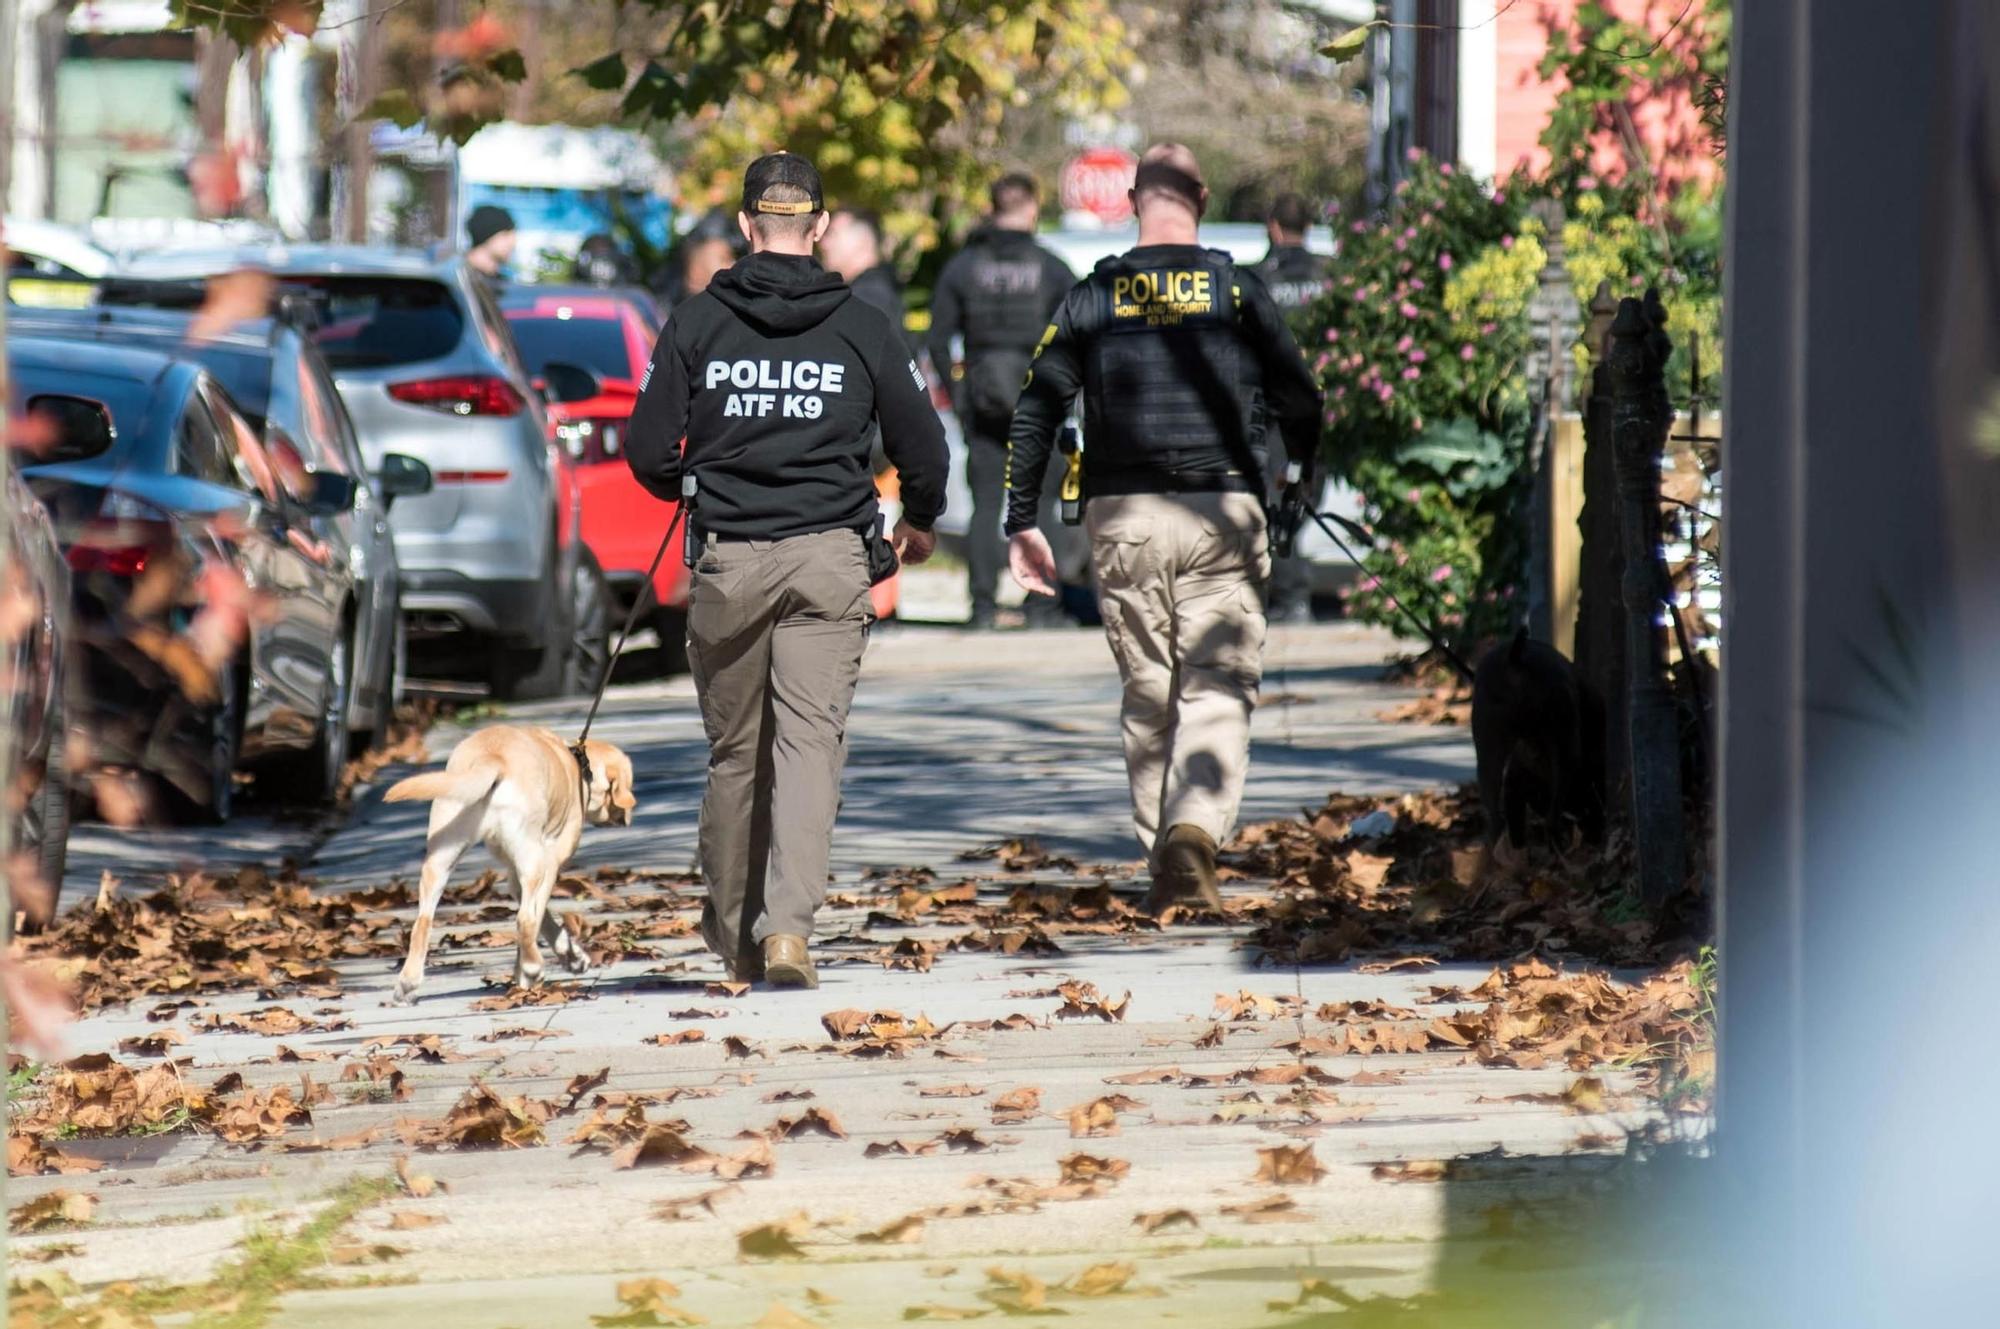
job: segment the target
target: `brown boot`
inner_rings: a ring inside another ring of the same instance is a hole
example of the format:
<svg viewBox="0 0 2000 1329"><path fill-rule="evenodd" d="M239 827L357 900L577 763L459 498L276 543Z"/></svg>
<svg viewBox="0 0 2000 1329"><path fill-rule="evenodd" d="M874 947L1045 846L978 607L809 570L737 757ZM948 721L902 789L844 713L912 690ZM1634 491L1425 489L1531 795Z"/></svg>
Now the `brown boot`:
<svg viewBox="0 0 2000 1329"><path fill-rule="evenodd" d="M815 989L819 986L817 972L809 956L806 939L791 935L773 935L765 938L763 945L763 962L766 978L773 988L797 987Z"/></svg>
<svg viewBox="0 0 2000 1329"><path fill-rule="evenodd" d="M1218 848L1213 838L1199 827L1183 823L1170 828L1157 854L1152 886L1142 906L1146 912L1157 914L1174 904L1186 904L1196 899L1205 907L1219 912L1222 908L1216 865Z"/></svg>

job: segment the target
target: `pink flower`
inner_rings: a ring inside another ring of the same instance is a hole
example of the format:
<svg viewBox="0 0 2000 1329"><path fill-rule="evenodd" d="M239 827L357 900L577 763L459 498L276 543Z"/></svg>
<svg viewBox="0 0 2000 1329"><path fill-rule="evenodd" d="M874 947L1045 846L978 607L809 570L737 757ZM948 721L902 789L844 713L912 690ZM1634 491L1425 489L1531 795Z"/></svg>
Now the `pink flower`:
<svg viewBox="0 0 2000 1329"><path fill-rule="evenodd" d="M1426 284L1421 278L1413 279L1410 283L1410 289L1417 291L1421 291L1426 289Z"/></svg>
<svg viewBox="0 0 2000 1329"><path fill-rule="evenodd" d="M1407 226L1402 234L1405 239L1415 239L1418 233L1416 226Z"/></svg>
<svg viewBox="0 0 2000 1329"><path fill-rule="evenodd" d="M1515 237L1511 234L1502 237L1501 244L1503 250L1510 251L1514 248L1515 242Z"/></svg>
<svg viewBox="0 0 2000 1329"><path fill-rule="evenodd" d="M1406 381L1411 381L1415 380L1421 376L1421 370L1413 365L1404 369L1401 373L1401 378Z"/></svg>
<svg viewBox="0 0 2000 1329"><path fill-rule="evenodd" d="M1423 348L1419 347L1411 350L1408 357L1412 363L1421 364L1427 360L1427 353Z"/></svg>
<svg viewBox="0 0 2000 1329"><path fill-rule="evenodd" d="M1386 383L1380 383L1375 389L1378 400L1383 403L1390 401L1394 395L1394 390L1392 386Z"/></svg>
<svg viewBox="0 0 2000 1329"><path fill-rule="evenodd" d="M1413 163L1421 161L1424 155L1423 150L1414 146L1406 149L1406 161Z"/></svg>
<svg viewBox="0 0 2000 1329"><path fill-rule="evenodd" d="M1492 335L1495 331L1498 324L1491 322L1486 322L1481 325L1481 331L1482 335Z"/></svg>
<svg viewBox="0 0 2000 1329"><path fill-rule="evenodd" d="M1578 188L1587 191L1598 189L1599 184L1598 178L1591 174L1584 174L1578 178Z"/></svg>
<svg viewBox="0 0 2000 1329"><path fill-rule="evenodd" d="M1330 343L1339 341L1339 333L1337 328L1329 327L1326 331L1325 336L1325 340Z"/></svg>
<svg viewBox="0 0 2000 1329"><path fill-rule="evenodd" d="M1396 552L1394 560L1397 567L1401 567L1406 565L1408 561L1408 554L1399 548Z"/></svg>
<svg viewBox="0 0 2000 1329"><path fill-rule="evenodd" d="M1420 311L1414 304L1406 300L1401 305L1399 311L1403 317L1413 319L1419 316Z"/></svg>
<svg viewBox="0 0 2000 1329"><path fill-rule="evenodd" d="M1350 229L1355 234L1363 234L1367 231L1368 226L1365 220L1356 220L1351 225Z"/></svg>
<svg viewBox="0 0 2000 1329"><path fill-rule="evenodd" d="M1459 356L1462 361L1469 362L1473 360L1475 353L1474 347L1468 343L1462 345L1459 352Z"/></svg>
<svg viewBox="0 0 2000 1329"><path fill-rule="evenodd" d="M1450 564L1443 564L1432 571L1431 580L1435 583L1442 583L1450 578L1454 571Z"/></svg>
<svg viewBox="0 0 2000 1329"><path fill-rule="evenodd" d="M1454 166L1449 162L1441 162L1439 165L1440 174L1448 177L1454 174Z"/></svg>
<svg viewBox="0 0 2000 1329"><path fill-rule="evenodd" d="M1406 238L1398 236L1394 242L1394 248L1399 252L1406 251L1408 243Z"/></svg>
<svg viewBox="0 0 2000 1329"><path fill-rule="evenodd" d="M1422 494L1420 489L1416 487L1411 487L1406 494L1407 501L1412 504L1419 504L1422 498Z"/></svg>
<svg viewBox="0 0 2000 1329"><path fill-rule="evenodd" d="M1420 415L1413 418L1411 426L1413 430L1420 431L1423 429L1423 419Z"/></svg>
<svg viewBox="0 0 2000 1329"><path fill-rule="evenodd" d="M1504 205L1506 201L1506 194L1504 190L1496 190L1492 198L1492 202L1496 205Z"/></svg>
<svg viewBox="0 0 2000 1329"><path fill-rule="evenodd" d="M1410 350L1413 344L1413 338L1406 334L1397 341L1395 348L1398 353L1404 353Z"/></svg>
<svg viewBox="0 0 2000 1329"><path fill-rule="evenodd" d="M1324 373L1330 360L1330 356L1322 353L1315 362L1315 373Z"/></svg>
<svg viewBox="0 0 2000 1329"><path fill-rule="evenodd" d="M1453 269L1454 263L1454 259L1450 252L1441 252L1438 258L1438 265L1440 269L1447 272Z"/></svg>
<svg viewBox="0 0 2000 1329"><path fill-rule="evenodd" d="M1447 592L1441 598L1443 603L1448 606L1454 606L1458 604L1458 597L1455 593Z"/></svg>
<svg viewBox="0 0 2000 1329"><path fill-rule="evenodd" d="M1345 386L1336 386L1332 395L1332 399L1336 401L1340 400L1344 398L1347 390Z"/></svg>
<svg viewBox="0 0 2000 1329"><path fill-rule="evenodd" d="M1381 583L1379 577L1369 576L1362 581L1356 589L1362 592L1374 591L1380 587Z"/></svg>

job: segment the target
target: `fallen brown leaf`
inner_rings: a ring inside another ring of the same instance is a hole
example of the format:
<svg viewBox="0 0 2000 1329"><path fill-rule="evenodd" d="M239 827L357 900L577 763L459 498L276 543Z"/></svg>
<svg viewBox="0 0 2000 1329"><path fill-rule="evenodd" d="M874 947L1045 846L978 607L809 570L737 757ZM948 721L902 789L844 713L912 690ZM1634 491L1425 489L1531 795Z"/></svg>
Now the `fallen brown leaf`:
<svg viewBox="0 0 2000 1329"><path fill-rule="evenodd" d="M737 1242L740 1256L747 1258L803 1258L805 1251L796 1243L810 1228L810 1219L801 1211L788 1218L756 1226L738 1233Z"/></svg>
<svg viewBox="0 0 2000 1329"><path fill-rule="evenodd" d="M1317 1163L1312 1144L1293 1146L1280 1145L1257 1150L1259 1162L1254 1180L1271 1184L1314 1184L1325 1174L1325 1170Z"/></svg>
<svg viewBox="0 0 2000 1329"><path fill-rule="evenodd" d="M1192 1212L1182 1207L1137 1214L1132 1222L1148 1235L1176 1226L1199 1227L1199 1222Z"/></svg>
<svg viewBox="0 0 2000 1329"><path fill-rule="evenodd" d="M8 1210L8 1231L20 1233L41 1231L60 1226L82 1225L91 1222L98 1203L97 1196L54 1188Z"/></svg>

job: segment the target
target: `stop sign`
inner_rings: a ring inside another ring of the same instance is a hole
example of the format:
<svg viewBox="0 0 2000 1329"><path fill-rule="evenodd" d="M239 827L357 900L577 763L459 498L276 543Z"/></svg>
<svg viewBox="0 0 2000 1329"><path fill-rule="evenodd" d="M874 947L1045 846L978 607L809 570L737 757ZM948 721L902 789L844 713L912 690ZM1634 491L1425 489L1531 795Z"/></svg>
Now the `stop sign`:
<svg viewBox="0 0 2000 1329"><path fill-rule="evenodd" d="M1065 210L1090 212L1108 225L1122 224L1133 215L1128 194L1133 186L1138 160L1132 153L1116 146L1086 149L1066 162L1059 177L1060 200Z"/></svg>

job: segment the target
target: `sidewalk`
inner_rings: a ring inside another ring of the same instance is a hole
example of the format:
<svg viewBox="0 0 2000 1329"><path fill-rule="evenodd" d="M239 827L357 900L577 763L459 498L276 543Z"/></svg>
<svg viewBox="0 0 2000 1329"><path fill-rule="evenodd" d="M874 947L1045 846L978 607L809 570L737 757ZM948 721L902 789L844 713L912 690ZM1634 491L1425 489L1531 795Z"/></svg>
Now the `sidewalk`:
<svg viewBox="0 0 2000 1329"><path fill-rule="evenodd" d="M16 1179L11 1203L56 1188L99 1195L92 1226L14 1243L77 1247L47 1264L81 1282L205 1279L253 1227L292 1230L343 1180L393 1177L399 1156L449 1191L365 1207L342 1240L386 1246L379 1261L318 1271L360 1285L288 1293L273 1324L580 1327L619 1310L617 1282L658 1275L679 1285L677 1305L716 1324L753 1324L776 1302L815 1325L879 1325L930 1304L990 1312L1009 1298L987 1269L1025 1270L1051 1286L1106 1262L1135 1265L1108 1297L1084 1296L1119 1277L1105 1272L1047 1301L1087 1323L1282 1324L1266 1302L1298 1296L1302 1276L1335 1281L1355 1295L1414 1291L1430 1281L1443 1239L1476 1241L1485 1208L1546 1185L1517 1167L1446 1187L1376 1179L1375 1166L1491 1151L1561 1156L1587 1134L1581 1163L1612 1153L1647 1112L1623 1073L1604 1073L1607 1110L1591 1117L1509 1095L1560 1095L1576 1073L1489 1068L1455 1053L1311 1057L1279 1045L1326 1031L1321 1005L1361 1000L1413 1008L1432 986L1477 986L1487 968L1452 964L1416 974L1262 968L1237 927L1131 925L1117 899L1137 902L1110 656L1096 633L972 635L907 627L879 634L863 671L829 909L820 922L823 986L817 993L727 993L690 930L699 895L676 878L690 866L704 751L687 681L616 691L593 731L635 757L639 811L632 827L589 830L571 874L592 939L632 955L563 987L571 1002L486 1011L511 965L511 906L497 898L447 907L428 983L413 1009L383 1007L397 957L341 961L336 997L217 995L162 1025L141 1004L99 1012L74 1030L74 1051L118 1053L119 1041L180 1028L189 1084L239 1072L250 1087L332 1085L310 1118L255 1151L198 1132L67 1140L63 1149L110 1162L91 1175ZM1401 694L1377 681L1392 642L1356 628L1274 632L1244 821L1297 815L1329 792L1426 788L1470 778L1465 732L1380 723ZM416 876L425 810L369 794L305 869L326 887L377 888ZM569 1083L608 1074L541 1127L548 1143L521 1149L413 1151L398 1122L441 1122L477 1080L501 1099L570 1102ZM651 1123L679 1119L672 1148L737 1159L769 1152L771 1176L639 1165L566 1144L607 1094L606 1120L625 1111L617 1095L652 1095ZM193 1027L274 1004L331 1027L278 1037ZM959 854L1024 835L1074 862L1015 872ZM1261 1152L1306 1146L1324 1175L1311 1185L1258 1182ZM799 1260L744 1260L740 1234L794 1217ZM925 1017L937 1032L846 1032L840 1011ZM1069 982L1086 983L1123 1018L1059 1018ZM406 1098L342 1072L380 1055L397 1056ZM513 707L506 718L574 727L576 707ZM1274 1000L1218 1024L1216 998L1247 992ZM287 1147L377 1130L362 1148L287 1152ZM433 1048L362 1048L372 1038L431 1035ZM1127 1099L1073 1120L1070 1110L1115 1094ZM709 1195L669 1222L659 1205ZM485 862L471 854L453 880L469 884ZM1091 1183L1072 1180L1093 1165L1121 1174ZM279 1046L326 1061L278 1062ZM1045 898L1008 905L1029 884Z"/></svg>

